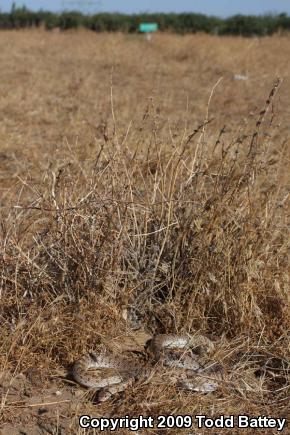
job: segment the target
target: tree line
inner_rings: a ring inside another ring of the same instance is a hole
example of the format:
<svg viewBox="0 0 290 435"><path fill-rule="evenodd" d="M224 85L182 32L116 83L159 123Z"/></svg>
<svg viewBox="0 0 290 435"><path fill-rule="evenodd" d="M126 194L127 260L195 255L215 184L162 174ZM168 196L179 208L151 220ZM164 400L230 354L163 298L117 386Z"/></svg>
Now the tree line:
<svg viewBox="0 0 290 435"><path fill-rule="evenodd" d="M144 13L131 15L116 13L100 13L92 15L87 15L77 11L65 11L61 13L54 13L41 10L37 12L29 10L24 6L19 8L14 5L9 13L0 12L0 29L16 29L34 27L44 27L49 30L59 28L63 30L74 29L82 27L98 32L106 31L111 32L122 32L131 33L138 32L140 22L154 22L158 23L159 30L180 33L189 33L204 32L212 34L223 35L262 36L271 35L277 32L284 32L290 30L290 16L284 13L275 15L269 14L260 16L248 15L236 15L224 19L212 16L194 13L158 13L150 14Z"/></svg>

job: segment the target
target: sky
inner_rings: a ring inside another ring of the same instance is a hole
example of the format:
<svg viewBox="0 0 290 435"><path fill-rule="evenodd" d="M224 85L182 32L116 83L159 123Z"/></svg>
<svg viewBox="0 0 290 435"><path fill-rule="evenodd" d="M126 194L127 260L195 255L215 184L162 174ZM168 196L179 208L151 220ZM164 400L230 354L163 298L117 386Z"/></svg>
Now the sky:
<svg viewBox="0 0 290 435"><path fill-rule="evenodd" d="M64 9L78 9L84 12L93 12L106 11L111 12L116 11L126 13L151 12L195 12L224 17L239 13L246 14L262 14L272 12L276 13L287 12L290 16L290 0L16 0L15 2L18 7L24 5L31 9L36 10L42 9L54 11L60 11ZM0 0L0 8L3 12L11 10L12 0Z"/></svg>

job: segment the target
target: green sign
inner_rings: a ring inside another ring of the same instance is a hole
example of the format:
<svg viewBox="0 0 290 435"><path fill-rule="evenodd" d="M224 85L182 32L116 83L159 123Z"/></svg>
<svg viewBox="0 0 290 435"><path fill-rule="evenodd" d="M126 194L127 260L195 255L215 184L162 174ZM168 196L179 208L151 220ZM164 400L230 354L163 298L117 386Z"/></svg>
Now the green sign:
<svg viewBox="0 0 290 435"><path fill-rule="evenodd" d="M143 33L149 33L156 32L158 29L158 24L156 23L141 23L139 26L139 31Z"/></svg>

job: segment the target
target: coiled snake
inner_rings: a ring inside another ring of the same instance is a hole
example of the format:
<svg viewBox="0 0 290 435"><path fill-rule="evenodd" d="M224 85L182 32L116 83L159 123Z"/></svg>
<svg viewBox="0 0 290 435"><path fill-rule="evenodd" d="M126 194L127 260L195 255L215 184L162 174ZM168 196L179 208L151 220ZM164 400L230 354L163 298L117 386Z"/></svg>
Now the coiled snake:
<svg viewBox="0 0 290 435"><path fill-rule="evenodd" d="M85 355L74 363L72 370L72 375L75 381L81 385L88 388L92 388L98 391L98 397L99 401L104 401L113 395L126 389L133 381L142 377L148 378L153 365L159 364L163 367L175 369L179 373L177 377L177 384L182 388L203 393L207 393L215 390L218 386L218 382L221 378L220 370L204 367L202 363L202 355L211 352L214 348L213 342L204 336L200 335L195 335L192 339L185 335L167 334L153 336L146 344L145 347L147 358L145 362L127 357L122 354L116 355L106 350L98 353L90 353ZM88 372L92 369L99 371L100 376L92 375Z"/></svg>

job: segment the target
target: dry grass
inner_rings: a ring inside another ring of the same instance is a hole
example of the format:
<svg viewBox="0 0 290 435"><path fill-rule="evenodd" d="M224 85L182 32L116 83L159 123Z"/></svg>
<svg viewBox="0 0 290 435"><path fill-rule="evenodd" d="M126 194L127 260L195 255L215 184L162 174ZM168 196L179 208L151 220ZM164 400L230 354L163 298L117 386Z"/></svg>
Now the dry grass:
<svg viewBox="0 0 290 435"><path fill-rule="evenodd" d="M136 36L100 35L84 32L60 34L25 31L1 33L0 145L1 233L0 366L13 377L37 369L45 387L81 353L99 343L119 340L133 332L121 313L126 309L135 309L149 333L202 331L218 340L219 346L215 357L233 377L246 378L255 372L260 386L249 392L224 386L223 390L203 398L179 391L157 378L148 384L138 383L123 396L98 406L93 405L89 396L79 397L77 406L66 407L48 416L53 425L65 426L65 433L77 433L75 415L84 414L117 416L145 414L239 414L289 416L289 132L290 69L285 53L289 44L289 37L250 39L159 35L150 44ZM2 396L3 421L20 427L26 424L22 408ZM234 81L234 74L248 74L248 81ZM31 421L39 422L39 415L31 414ZM58 381L58 389L64 388L63 381Z"/></svg>

